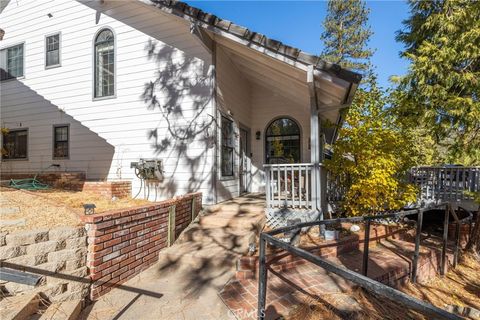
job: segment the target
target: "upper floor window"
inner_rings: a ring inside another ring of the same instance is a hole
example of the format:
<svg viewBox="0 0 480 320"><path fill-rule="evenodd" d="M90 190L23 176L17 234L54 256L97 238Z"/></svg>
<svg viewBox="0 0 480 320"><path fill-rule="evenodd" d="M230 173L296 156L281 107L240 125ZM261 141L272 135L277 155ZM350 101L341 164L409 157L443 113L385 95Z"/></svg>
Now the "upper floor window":
<svg viewBox="0 0 480 320"><path fill-rule="evenodd" d="M94 97L97 98L112 96L114 95L115 66L114 65L114 33L109 29L103 29L98 34L95 39L94 75Z"/></svg>
<svg viewBox="0 0 480 320"><path fill-rule="evenodd" d="M1 71L0 79L3 80L21 77L25 76L24 75L24 44L21 44L0 50L0 61Z"/></svg>
<svg viewBox="0 0 480 320"><path fill-rule="evenodd" d="M55 34L53 35L47 36L45 39L46 50L45 65L47 68L51 67L60 66L60 34Z"/></svg>
<svg viewBox="0 0 480 320"><path fill-rule="evenodd" d="M5 152L3 156L4 159L27 159L28 131L26 128L21 130L11 130L3 136L3 148Z"/></svg>

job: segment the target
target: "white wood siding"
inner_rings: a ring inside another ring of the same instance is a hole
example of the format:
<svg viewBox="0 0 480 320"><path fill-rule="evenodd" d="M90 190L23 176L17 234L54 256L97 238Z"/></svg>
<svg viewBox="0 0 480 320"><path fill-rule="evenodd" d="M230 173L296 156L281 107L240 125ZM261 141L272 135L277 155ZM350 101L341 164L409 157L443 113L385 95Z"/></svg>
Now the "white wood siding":
<svg viewBox="0 0 480 320"><path fill-rule="evenodd" d="M184 21L134 1L88 1L84 2L15 0L10 2L0 15L5 35L0 47L4 48L21 42L25 43L25 78L1 82L1 126L13 129L23 127L29 130L28 160L1 161L2 172L36 172L53 163L61 163L61 170L73 170L86 171L88 179L132 179L135 195L139 187L139 181L130 167L130 162L145 158L161 159L164 163L165 179L156 186L159 199L192 191L203 191L205 202L213 202L212 185L213 145L209 139L214 134L208 126L213 116L212 92L210 68L211 56L189 31L189 25ZM93 100L93 42L96 32L104 27L110 27L115 32L116 98ZM52 160L53 124L70 124L70 156L68 160ZM61 67L45 70L45 35L61 31ZM152 94L158 103L151 105L151 97L144 98L145 86L151 82L155 84ZM155 192L152 188L149 198L154 199Z"/></svg>
<svg viewBox="0 0 480 320"><path fill-rule="evenodd" d="M234 177L222 177L220 168L221 158L221 136L219 127L218 143L220 147L218 154L218 161L219 167L218 171L217 194L218 202L240 195L239 169L239 134L240 126L249 126L251 122L250 105L250 97L251 93L250 84L242 75L240 71L235 66L233 62L222 48L218 45L216 55L217 81L217 106L219 113L233 120L235 136L234 165ZM219 116L219 126L221 121Z"/></svg>
<svg viewBox="0 0 480 320"><path fill-rule="evenodd" d="M270 84L262 86L257 82L249 81L242 70L238 66L236 58L229 55L227 50L223 50L221 46L217 46L217 104L219 111L228 116L234 121L236 135L234 178L221 179L219 171L219 180L217 184L218 192L218 202L239 194L239 178L238 174L239 152L239 126L250 128L251 163L249 180L249 191L254 192L264 192L265 183L263 167L265 160L265 131L271 121L280 117L289 117L293 119L299 124L301 131L301 162L310 162L310 152L308 144L310 133L310 123L309 106L305 102L305 96L296 101L292 99L290 92L285 92L280 89L272 90ZM255 134L259 130L261 134L261 140L256 140Z"/></svg>

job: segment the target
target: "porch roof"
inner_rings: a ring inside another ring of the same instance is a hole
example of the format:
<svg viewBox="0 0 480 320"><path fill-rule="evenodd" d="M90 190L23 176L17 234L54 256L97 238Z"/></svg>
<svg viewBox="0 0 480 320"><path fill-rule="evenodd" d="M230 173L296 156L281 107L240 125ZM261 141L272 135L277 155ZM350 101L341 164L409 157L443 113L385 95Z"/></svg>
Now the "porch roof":
<svg viewBox="0 0 480 320"><path fill-rule="evenodd" d="M307 53L297 48L292 47L236 24L230 21L225 20L180 1L170 0L141 0L144 4L152 5L164 12L181 18L190 23L191 31L199 36L207 47L209 42L215 42L226 50L247 79L253 83L272 89L307 106L309 102L308 84L306 83L308 66L314 65L315 88L320 118L338 125L322 128L328 142L332 143L336 140L338 129L343 121L344 109L348 108L353 98L355 92L362 78L360 74L343 68L338 65L324 61L318 56Z"/></svg>
<svg viewBox="0 0 480 320"><path fill-rule="evenodd" d="M323 60L318 56L306 52L294 47L285 44L280 41L269 38L265 35L252 31L245 27L241 26L210 13L205 12L199 9L181 1L171 0L142 0L142 2L154 5L166 12L198 23L203 27L209 30L216 31L225 32L246 41L251 45L256 45L267 50L266 54L278 58L283 56L301 64L310 65L314 65L316 69L349 82L357 84L361 81L362 77L359 73L343 68L337 64L331 63Z"/></svg>

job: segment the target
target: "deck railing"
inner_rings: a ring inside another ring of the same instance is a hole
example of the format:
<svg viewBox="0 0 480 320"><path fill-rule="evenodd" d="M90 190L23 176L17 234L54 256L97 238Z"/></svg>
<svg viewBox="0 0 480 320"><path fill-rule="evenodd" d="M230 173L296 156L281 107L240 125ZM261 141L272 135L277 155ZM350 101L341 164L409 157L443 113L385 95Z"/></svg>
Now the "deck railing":
<svg viewBox="0 0 480 320"><path fill-rule="evenodd" d="M411 169L410 174L410 182L418 186L420 190L420 200L432 200L455 201L468 200L472 199L471 193L476 192L480 192L480 167L455 167L416 167Z"/></svg>
<svg viewBox="0 0 480 320"><path fill-rule="evenodd" d="M294 164L268 164L264 165L266 180L266 200L267 210L273 210L285 208L304 210L311 210L313 206L311 190L312 172L313 164L307 163L296 163Z"/></svg>

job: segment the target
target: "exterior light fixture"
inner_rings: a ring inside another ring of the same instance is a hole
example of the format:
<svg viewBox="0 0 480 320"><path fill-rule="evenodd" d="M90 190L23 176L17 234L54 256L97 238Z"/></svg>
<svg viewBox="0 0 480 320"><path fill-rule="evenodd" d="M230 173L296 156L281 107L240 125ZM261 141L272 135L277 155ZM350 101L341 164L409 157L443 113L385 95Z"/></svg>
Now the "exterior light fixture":
<svg viewBox="0 0 480 320"><path fill-rule="evenodd" d="M260 131L256 131L256 135L255 133L256 137L256 140L260 140L261 134L261 132Z"/></svg>
<svg viewBox="0 0 480 320"><path fill-rule="evenodd" d="M88 203L90 204L83 204L84 210L84 214L86 215L90 215L95 213L95 211L96 205L92 203Z"/></svg>

